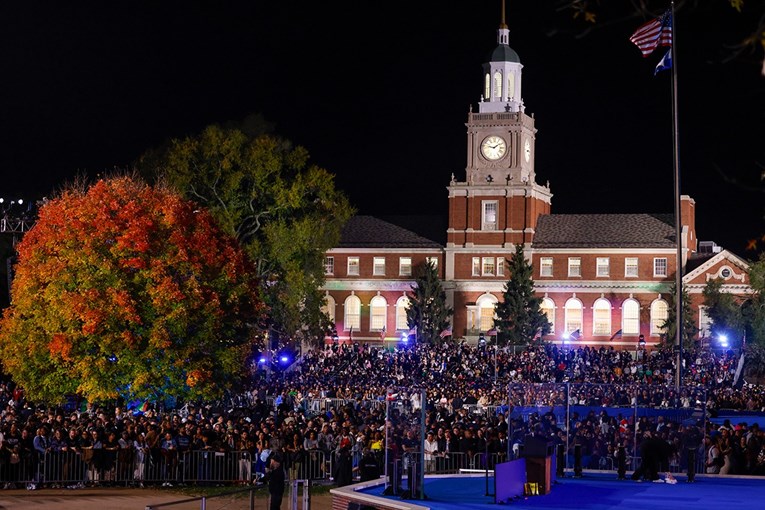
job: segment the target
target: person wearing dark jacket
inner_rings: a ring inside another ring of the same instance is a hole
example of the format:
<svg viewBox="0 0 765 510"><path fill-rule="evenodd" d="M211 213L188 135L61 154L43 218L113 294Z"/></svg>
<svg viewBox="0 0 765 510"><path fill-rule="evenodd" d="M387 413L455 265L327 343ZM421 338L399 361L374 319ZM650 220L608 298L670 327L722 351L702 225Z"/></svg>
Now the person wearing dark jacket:
<svg viewBox="0 0 765 510"><path fill-rule="evenodd" d="M377 480L380 476L380 465L373 453L369 449L365 449L362 457L359 463L358 469L360 472L361 481Z"/></svg>
<svg viewBox="0 0 765 510"><path fill-rule="evenodd" d="M644 478L651 481L660 481L659 471L668 466L669 459L673 452L673 447L666 441L658 437L652 437L651 432L646 432L643 441L640 446L641 460L640 466L634 472L632 476L633 480L640 481Z"/></svg>
<svg viewBox="0 0 765 510"><path fill-rule="evenodd" d="M268 471L265 477L265 481L267 482L270 496L270 510L280 510L285 488L286 477L281 456L278 452L272 452L267 460Z"/></svg>

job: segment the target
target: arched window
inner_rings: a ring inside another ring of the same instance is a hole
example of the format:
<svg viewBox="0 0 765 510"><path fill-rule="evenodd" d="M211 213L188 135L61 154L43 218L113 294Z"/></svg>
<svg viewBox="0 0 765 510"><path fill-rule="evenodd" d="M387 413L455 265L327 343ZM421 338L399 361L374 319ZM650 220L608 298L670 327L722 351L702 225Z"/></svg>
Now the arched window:
<svg viewBox="0 0 765 510"><path fill-rule="evenodd" d="M667 302L660 298L652 302L650 311L651 317L651 336L658 336L665 333L666 329L662 326L668 318L669 307Z"/></svg>
<svg viewBox="0 0 765 510"><path fill-rule="evenodd" d="M493 95L494 99L498 100L502 100L502 83L503 81L501 72L496 71L494 75L494 86Z"/></svg>
<svg viewBox="0 0 765 510"><path fill-rule="evenodd" d="M634 299L630 298L630 299L625 300L622 306L622 335L639 335L639 314L640 310L639 303Z"/></svg>
<svg viewBox="0 0 765 510"><path fill-rule="evenodd" d="M478 309L478 316L479 320L478 329L484 332L489 330L494 326L495 308L497 302L497 298L491 294L483 294L476 302Z"/></svg>
<svg viewBox="0 0 765 510"><path fill-rule="evenodd" d="M410 305L409 298L405 296L401 296L396 303L396 330L401 331L410 329L407 322L407 310Z"/></svg>
<svg viewBox="0 0 765 510"><path fill-rule="evenodd" d="M565 305L565 324L564 328L565 332L570 333L577 330L581 331L583 323L583 307L580 300L576 298L569 298Z"/></svg>
<svg viewBox="0 0 765 510"><path fill-rule="evenodd" d="M593 305L593 335L598 336L611 335L611 304L606 298L598 298Z"/></svg>
<svg viewBox="0 0 765 510"><path fill-rule="evenodd" d="M357 296L353 295L347 297L344 304L344 328L347 332L352 327L353 329L358 331L360 329L361 301Z"/></svg>
<svg viewBox="0 0 765 510"><path fill-rule="evenodd" d="M381 331L386 324L387 302L384 297L377 295L370 300L370 331Z"/></svg>
<svg viewBox="0 0 765 510"><path fill-rule="evenodd" d="M507 81L508 87L507 92L508 100L512 100L514 96L515 86L515 79L514 81L515 76L512 72L507 75L509 76L508 77Z"/></svg>
<svg viewBox="0 0 765 510"><path fill-rule="evenodd" d="M550 333L555 333L555 305L552 299L548 298L543 298L540 307L541 310L547 317L548 322L551 324L551 328Z"/></svg>
<svg viewBox="0 0 765 510"><path fill-rule="evenodd" d="M489 73L486 73L485 77L485 81L484 88L485 86L484 97L487 100L491 99L490 98L491 86L491 82Z"/></svg>
<svg viewBox="0 0 765 510"><path fill-rule="evenodd" d="M327 294L324 297L324 303L320 310L328 316L330 321L334 324L335 322L335 313L336 303L334 299L331 295Z"/></svg>
<svg viewBox="0 0 765 510"><path fill-rule="evenodd" d="M711 317L709 316L707 307L702 304L699 308L699 315L698 313L699 321L699 338L707 338L711 337L712 323Z"/></svg>

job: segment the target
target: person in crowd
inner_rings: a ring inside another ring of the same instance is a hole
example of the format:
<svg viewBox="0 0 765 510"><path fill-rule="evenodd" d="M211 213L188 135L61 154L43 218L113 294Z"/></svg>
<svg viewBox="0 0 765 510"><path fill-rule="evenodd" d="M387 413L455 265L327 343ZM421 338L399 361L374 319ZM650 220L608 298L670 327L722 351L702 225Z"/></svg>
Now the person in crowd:
<svg viewBox="0 0 765 510"><path fill-rule="evenodd" d="M143 432L138 432L132 446L134 451L134 461L133 466L134 470L133 479L135 484L143 489L146 470L146 464L148 461L150 454L150 450L146 442L145 435Z"/></svg>
<svg viewBox="0 0 765 510"><path fill-rule="evenodd" d="M436 440L434 432L432 430L427 432L425 441L424 442L424 451L425 473L433 473L436 469L436 461L438 454L438 441Z"/></svg>
<svg viewBox="0 0 765 510"><path fill-rule="evenodd" d="M362 456L358 465L358 470L360 474L360 479L362 482L376 480L380 478L380 464L375 455L370 449L366 448L362 451Z"/></svg>
<svg viewBox="0 0 765 510"><path fill-rule="evenodd" d="M268 466L264 481L267 483L270 497L269 506L269 510L280 510L286 483L286 475L282 463L283 459L279 452L271 452L268 457L267 462Z"/></svg>
<svg viewBox="0 0 765 510"><path fill-rule="evenodd" d="M721 468L724 464L724 460L720 448L720 440L719 435L716 434L712 436L708 436L705 440L706 446L706 473L711 474L718 474Z"/></svg>

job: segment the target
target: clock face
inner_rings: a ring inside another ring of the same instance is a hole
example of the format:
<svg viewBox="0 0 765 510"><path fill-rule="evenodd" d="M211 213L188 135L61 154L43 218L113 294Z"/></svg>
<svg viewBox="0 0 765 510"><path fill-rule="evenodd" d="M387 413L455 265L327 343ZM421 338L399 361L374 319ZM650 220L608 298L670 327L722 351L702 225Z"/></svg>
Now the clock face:
<svg viewBox="0 0 765 510"><path fill-rule="evenodd" d="M505 155L507 148L505 140L499 136L495 135L491 135L484 140L481 145L481 151L484 156L485 157L490 160L497 160L501 158Z"/></svg>
<svg viewBox="0 0 765 510"><path fill-rule="evenodd" d="M528 139L525 141L524 148L524 153L525 161L528 163L530 161L531 153L531 145L529 140Z"/></svg>

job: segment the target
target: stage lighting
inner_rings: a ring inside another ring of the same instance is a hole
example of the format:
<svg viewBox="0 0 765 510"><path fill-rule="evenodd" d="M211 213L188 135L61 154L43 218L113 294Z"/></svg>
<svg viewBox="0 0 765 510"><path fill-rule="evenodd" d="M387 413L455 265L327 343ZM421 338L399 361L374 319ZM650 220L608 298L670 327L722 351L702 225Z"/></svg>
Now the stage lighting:
<svg viewBox="0 0 765 510"><path fill-rule="evenodd" d="M718 336L718 339L721 347L725 348L729 347L729 344L727 336L728 335L722 334Z"/></svg>

